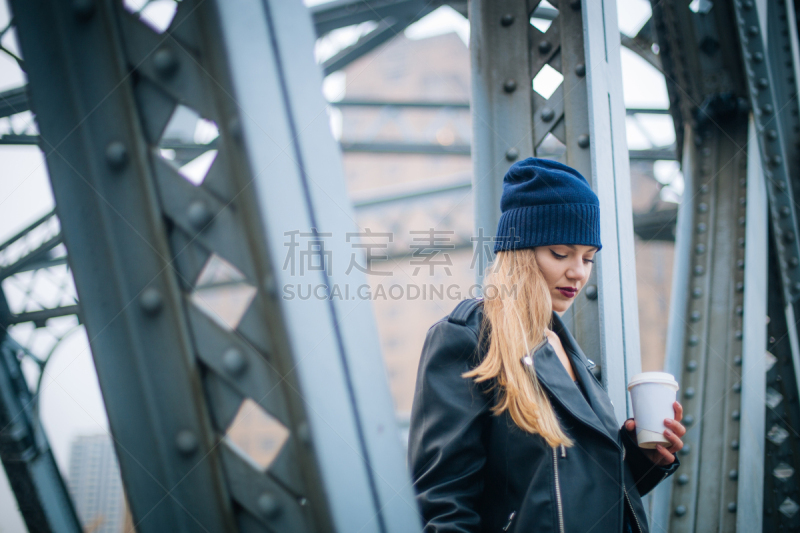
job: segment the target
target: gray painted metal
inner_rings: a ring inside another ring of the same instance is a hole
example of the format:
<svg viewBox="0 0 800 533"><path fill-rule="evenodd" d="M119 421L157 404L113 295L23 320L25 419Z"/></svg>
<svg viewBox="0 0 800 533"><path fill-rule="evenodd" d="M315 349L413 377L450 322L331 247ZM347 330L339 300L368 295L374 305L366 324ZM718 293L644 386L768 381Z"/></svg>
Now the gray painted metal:
<svg viewBox="0 0 800 533"><path fill-rule="evenodd" d="M766 187L757 142L753 142L756 134L754 122L751 115L748 126L747 166L746 219L745 239L747 246L745 251L744 300L741 384L741 426L739 442L738 488L736 530L756 533L760 531L763 523L764 479L764 462L753 458L764 458L765 444L765 414L764 401L766 390L766 371L765 348L767 344L767 317L769 238L769 218Z"/></svg>
<svg viewBox="0 0 800 533"><path fill-rule="evenodd" d="M0 459L15 495L20 512L29 531L48 533L52 532L79 533L82 529L65 484L55 460L38 416L35 398L29 389L20 362L21 347L7 334L8 307L4 296L0 290Z"/></svg>
<svg viewBox="0 0 800 533"><path fill-rule="evenodd" d="M241 110L242 140L247 149L247 162L255 175L254 196L258 204L269 256L282 259L286 249L282 232L285 228L331 232L339 236L356 229L346 192L337 147L330 134L324 101L319 90L322 80L310 53L302 61L295 52L303 46L311 50L315 34L301 4L276 1L261 5L272 13L262 13L257 2L239 1L220 9L222 38L228 45L232 92ZM280 301L300 387L308 410L308 424L315 446L321 480L338 531L412 531L421 529L409 477L404 465L402 451L385 376L371 307L358 300ZM347 274L341 260L327 278L323 270L317 282L358 286L366 282L358 268ZM296 273L275 269L271 283L275 287L309 281ZM265 145L264 127L275 122L275 103L282 102L288 119L268 132L273 141ZM341 237L331 244L332 256L343 257L348 250ZM313 332L325 332L331 340L322 343ZM254 68L252 54L266 59ZM266 20L261 27L252 24L253 20ZM278 24L288 20L298 20L298 24ZM281 176L277 183L268 176ZM292 146L291 152L284 151L283 146ZM267 175L257 174L267 168Z"/></svg>
<svg viewBox="0 0 800 533"><path fill-rule="evenodd" d="M688 266L681 261L680 271L692 280L684 285L690 296L678 299L686 304L683 313L673 313L670 334L683 324L679 379L681 386L680 400L684 406L684 423L688 429L681 454L682 465L677 479L672 481L672 498L669 531L729 531L735 528L738 486L735 476L729 474L739 468L739 453L726 444L740 438L740 402L745 274L746 155L738 148L746 142L747 121L734 117L720 123L720 130L705 135L700 145L691 143L688 156L693 189L686 189L685 197L693 212L693 231L691 235L691 258ZM678 347L671 338L668 369L675 371ZM683 260L687 251L679 240L678 246ZM695 133L691 130L686 136L693 140ZM679 238L690 236L687 232L679 234ZM663 510L658 519L666 518ZM759 272L757 260L754 271Z"/></svg>
<svg viewBox="0 0 800 533"><path fill-rule="evenodd" d="M622 100L618 28L615 2L565 2L545 34L528 23L529 15L540 2L491 1L475 0L470 4L471 23L473 147L476 235L493 235L500 215L499 203L504 173L513 161L544 151L539 145L550 133L566 146L565 162L584 173L601 200L601 237L604 245L589 283L599 290L585 291L565 317L589 357L603 364L603 381L613 399L620 424L628 416L626 379L640 370L638 319L635 284L622 282L635 278L628 156L625 134L625 110ZM563 83L548 100L531 90L532 80L547 63L564 75ZM478 261L478 283L491 259L481 250Z"/></svg>
<svg viewBox="0 0 800 533"><path fill-rule="evenodd" d="M278 298L281 285L311 281L357 285L365 282L357 268L350 274L317 272L304 276L282 270L286 230L341 233L354 230L335 144L330 135L319 88L322 80L310 54L314 37L309 17L302 4L281 2L181 2L168 30L159 36L116 2L70 3L40 0L13 3L41 136L64 233L128 497L137 531L323 531L416 531L419 523L399 440L369 304L329 300L283 301ZM160 135L179 101L219 125L218 156L201 185L190 184L158 154ZM263 472L250 465L223 437L241 403L248 397L291 431L278 456ZM214 255L226 261L256 293L238 325L215 321L192 303L201 270ZM340 257L346 252L338 243L332 247Z"/></svg>

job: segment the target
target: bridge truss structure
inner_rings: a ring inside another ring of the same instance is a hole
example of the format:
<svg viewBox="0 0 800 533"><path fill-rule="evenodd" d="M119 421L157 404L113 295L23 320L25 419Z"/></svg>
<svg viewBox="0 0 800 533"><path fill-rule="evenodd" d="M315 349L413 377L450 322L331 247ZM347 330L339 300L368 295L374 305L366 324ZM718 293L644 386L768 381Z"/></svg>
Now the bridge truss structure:
<svg viewBox="0 0 800 533"><path fill-rule="evenodd" d="M78 532L82 529L39 418L38 391L23 374L23 364L37 369L40 383L55 345L81 327L88 335L132 518L137 531L345 531L406 532L423 528L402 453L370 304L329 298L285 301L279 288L295 282L362 286L364 273L334 268L324 248L313 252L322 268L305 274L282 268L286 231L343 234L357 230L342 173L340 150L403 153L457 152L473 156L476 235L491 236L496 226L503 174L516 159L549 153L543 141L552 136L565 145L564 160L587 176L601 200L603 252L586 288L566 319L599 370L621 422L631 414L624 385L641 367L634 268L634 233L674 235L676 251L665 368L679 378L688 431L679 475L663 484L647 499L653 531L791 531L800 529L800 344L797 331L800 314L800 123L797 88L800 65L796 3L789 0L652 1L652 17L633 38L618 33L616 2L512 0L337 0L309 8L283 0L181 0L164 25L147 16L151 1L93 0L10 0L13 19L0 35L17 34L19 51L0 45L23 69L28 85L0 94L0 117L33 111L36 127L0 138L2 144L37 144L44 154L57 208L0 246L0 457L29 531ZM323 77L371 51L444 4L471 18L472 101L435 103L343 101L338 106L429 106L469 108L473 118L473 146L338 145L331 135L320 89ZM625 45L665 74L677 144L643 153L626 149L625 115L660 111L624 109L619 48ZM678 159L687 185L677 211L634 215L631 211L629 159ZM253 465L223 437L246 401L284 430L280 451L267 465ZM369 21L375 28L318 66L313 59L314 40L339 28ZM234 287L242 296L242 308L215 313L210 301L219 287ZM564 82L548 99L530 90L544 68L558 70ZM183 116L206 121L215 131L209 138L184 138L176 125ZM48 349L28 347L14 333L20 325L49 333ZM186 176L177 167L207 153L211 162L200 175ZM545 32L529 23L532 16L551 21ZM484 266L492 259L488 249L478 251Z"/></svg>

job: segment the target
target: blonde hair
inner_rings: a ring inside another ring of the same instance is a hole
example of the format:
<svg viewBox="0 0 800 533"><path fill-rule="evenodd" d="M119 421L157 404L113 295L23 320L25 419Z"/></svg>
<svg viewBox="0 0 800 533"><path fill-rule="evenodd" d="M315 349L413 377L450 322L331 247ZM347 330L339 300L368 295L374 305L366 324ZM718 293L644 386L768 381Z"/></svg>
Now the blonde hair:
<svg viewBox="0 0 800 533"><path fill-rule="evenodd" d="M521 362L522 356L531 355L531 347L546 341L546 330L552 318L552 303L547 285L536 261L533 249L523 249L497 252L495 262L486 269L483 285L484 303L484 317L480 332L481 342L487 335L489 339L489 350L480 365L461 375L478 383L495 379L492 388L498 387L497 404L491 408L495 415L508 411L515 424L526 432L541 435L550 446L572 446L573 442L562 429L547 395L536 375L533 362L528 366Z"/></svg>

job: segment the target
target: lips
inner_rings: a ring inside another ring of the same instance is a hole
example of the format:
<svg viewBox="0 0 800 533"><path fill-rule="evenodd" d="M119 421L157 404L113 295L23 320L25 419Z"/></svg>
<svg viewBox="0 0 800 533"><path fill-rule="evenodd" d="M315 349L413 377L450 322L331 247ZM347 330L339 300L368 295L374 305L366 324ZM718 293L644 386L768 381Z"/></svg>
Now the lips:
<svg viewBox="0 0 800 533"><path fill-rule="evenodd" d="M576 295L578 291L576 288L566 287L557 287L557 290L563 295L567 298L574 298Z"/></svg>

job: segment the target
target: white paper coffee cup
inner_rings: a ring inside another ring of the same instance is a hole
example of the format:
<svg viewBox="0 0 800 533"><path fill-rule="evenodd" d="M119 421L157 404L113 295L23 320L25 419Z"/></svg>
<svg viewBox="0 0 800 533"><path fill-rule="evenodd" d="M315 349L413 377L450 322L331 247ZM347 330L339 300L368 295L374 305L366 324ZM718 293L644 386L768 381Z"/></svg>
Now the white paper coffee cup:
<svg viewBox="0 0 800 533"><path fill-rule="evenodd" d="M679 386L673 375L663 372L646 372L635 375L626 387L631 395L638 444L641 448L655 449L658 443L669 447L670 443L663 434L666 428L664 420L675 416L673 407Z"/></svg>

